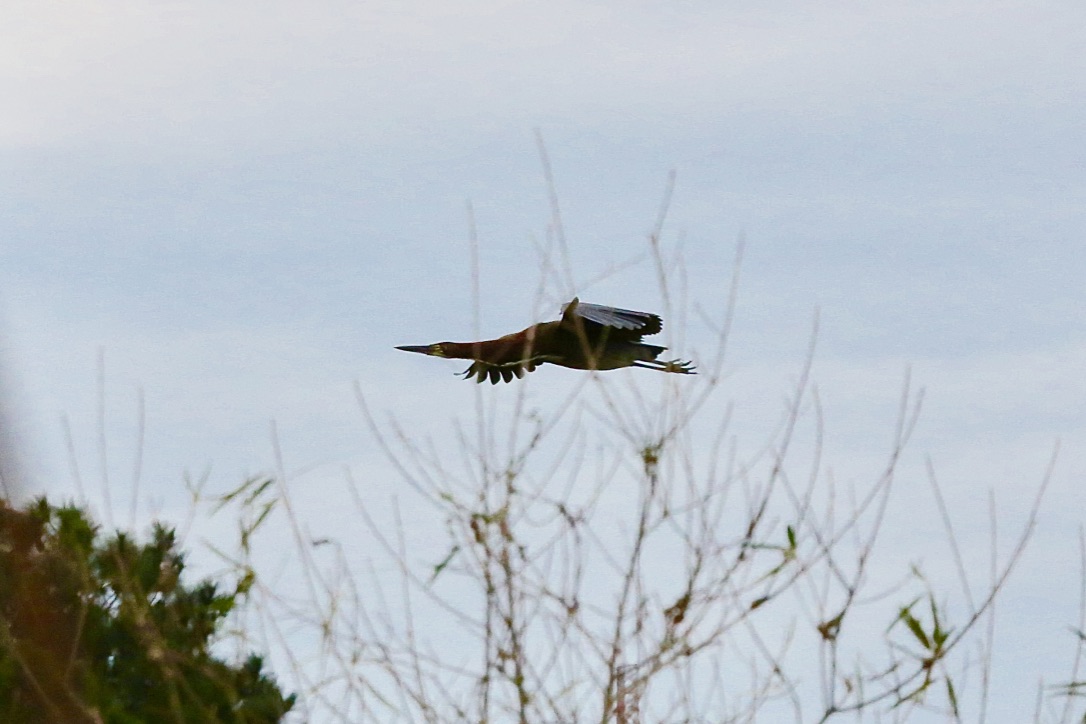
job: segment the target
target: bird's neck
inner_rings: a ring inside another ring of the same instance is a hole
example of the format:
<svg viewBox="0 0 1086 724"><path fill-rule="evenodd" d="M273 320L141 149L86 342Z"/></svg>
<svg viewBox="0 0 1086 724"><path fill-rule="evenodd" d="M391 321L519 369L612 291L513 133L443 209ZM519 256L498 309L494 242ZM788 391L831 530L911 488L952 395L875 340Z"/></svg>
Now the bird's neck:
<svg viewBox="0 0 1086 724"><path fill-rule="evenodd" d="M495 339L472 342L451 342L443 344L444 356L449 358L483 360L495 364L506 364L526 359L532 356L535 337L535 326L520 332Z"/></svg>

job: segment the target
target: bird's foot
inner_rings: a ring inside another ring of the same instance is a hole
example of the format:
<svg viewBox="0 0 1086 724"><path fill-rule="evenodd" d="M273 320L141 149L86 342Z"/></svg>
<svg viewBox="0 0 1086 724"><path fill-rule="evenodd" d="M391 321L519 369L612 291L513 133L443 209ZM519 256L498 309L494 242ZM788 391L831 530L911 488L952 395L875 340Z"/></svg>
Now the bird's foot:
<svg viewBox="0 0 1086 724"><path fill-rule="evenodd" d="M676 360L672 360L663 363L662 370L666 372L685 374L696 374L696 368L691 361Z"/></svg>

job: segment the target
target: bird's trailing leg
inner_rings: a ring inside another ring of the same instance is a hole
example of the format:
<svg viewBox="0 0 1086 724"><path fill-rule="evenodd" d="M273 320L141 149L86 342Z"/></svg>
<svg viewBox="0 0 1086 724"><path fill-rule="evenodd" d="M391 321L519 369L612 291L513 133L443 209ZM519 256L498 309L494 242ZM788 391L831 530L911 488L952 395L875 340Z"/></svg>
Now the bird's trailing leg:
<svg viewBox="0 0 1086 724"><path fill-rule="evenodd" d="M683 374L696 374L696 368L691 361L675 360L667 361L647 360L632 362L632 366L654 369L665 372Z"/></svg>

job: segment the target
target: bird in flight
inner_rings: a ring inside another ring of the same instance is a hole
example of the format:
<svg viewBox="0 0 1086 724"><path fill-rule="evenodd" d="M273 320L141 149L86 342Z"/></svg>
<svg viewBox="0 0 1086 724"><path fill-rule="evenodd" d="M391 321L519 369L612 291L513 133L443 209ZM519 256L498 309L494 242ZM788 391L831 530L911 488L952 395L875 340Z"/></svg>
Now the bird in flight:
<svg viewBox="0 0 1086 724"><path fill-rule="evenodd" d="M667 348L643 343L641 337L655 335L662 330L662 319L656 314L585 303L576 298L564 306L561 319L533 325L521 331L495 339L475 342L444 342L427 345L398 346L397 349L445 358L474 360L462 374L465 379L475 378L480 383L489 378L492 384L522 377L544 363L585 370L609 370L632 366L680 374L695 374L695 368L690 361L660 361L656 358Z"/></svg>

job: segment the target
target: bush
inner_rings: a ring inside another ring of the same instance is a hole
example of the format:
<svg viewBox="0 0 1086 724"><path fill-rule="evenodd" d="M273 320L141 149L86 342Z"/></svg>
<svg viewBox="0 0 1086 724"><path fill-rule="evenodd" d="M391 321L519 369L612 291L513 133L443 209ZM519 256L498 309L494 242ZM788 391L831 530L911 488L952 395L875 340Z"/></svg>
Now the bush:
<svg viewBox="0 0 1086 724"><path fill-rule="evenodd" d="M181 581L185 563L173 530L156 523L148 543L141 545L123 531L104 538L84 510L73 506L55 507L42 497L19 511L0 499L0 719L7 721L105 721L260 722L277 721L294 705L295 695L286 696L263 671L262 657L253 654L236 666L214 656L209 649L220 623L246 593L249 583L243 579L227 592L209 580L188 587Z"/></svg>

